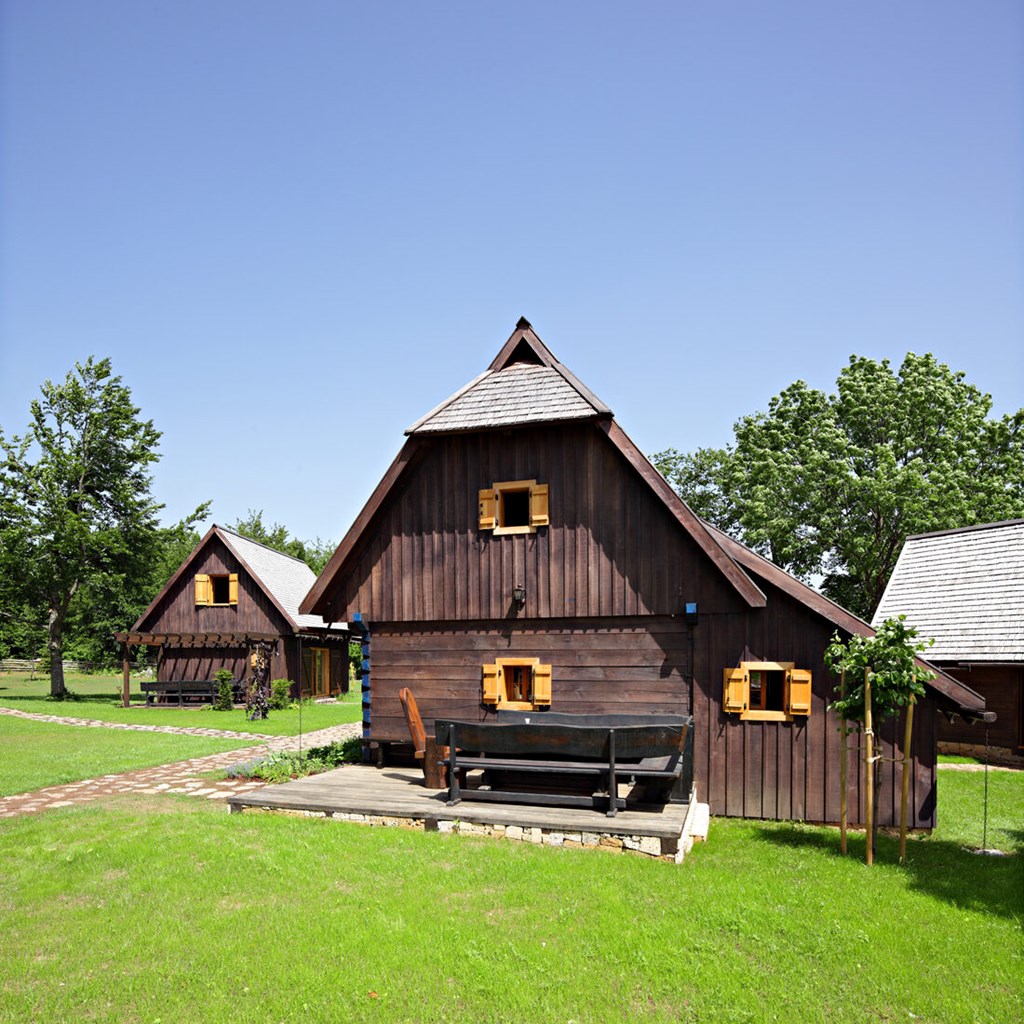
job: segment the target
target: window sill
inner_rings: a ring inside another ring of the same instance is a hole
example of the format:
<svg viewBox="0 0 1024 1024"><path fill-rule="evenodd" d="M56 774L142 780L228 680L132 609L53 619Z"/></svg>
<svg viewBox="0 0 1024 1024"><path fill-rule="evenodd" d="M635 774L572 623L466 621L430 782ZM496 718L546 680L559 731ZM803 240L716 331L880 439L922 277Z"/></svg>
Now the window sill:
<svg viewBox="0 0 1024 1024"><path fill-rule="evenodd" d="M495 536L505 535L522 535L536 533L537 527L528 526L509 526L507 527L497 526L491 531Z"/></svg>
<svg viewBox="0 0 1024 1024"><path fill-rule="evenodd" d="M740 721L747 721L778 722L790 722L794 720L794 716L788 715L784 712L771 710L749 710L740 713Z"/></svg>

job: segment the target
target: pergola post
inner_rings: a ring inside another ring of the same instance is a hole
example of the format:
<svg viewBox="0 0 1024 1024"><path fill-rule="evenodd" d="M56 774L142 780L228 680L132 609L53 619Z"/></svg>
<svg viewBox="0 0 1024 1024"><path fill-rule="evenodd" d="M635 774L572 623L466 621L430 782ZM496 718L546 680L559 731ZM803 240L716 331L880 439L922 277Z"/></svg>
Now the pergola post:
<svg viewBox="0 0 1024 1024"><path fill-rule="evenodd" d="M129 707L130 699L130 644L126 641L123 646L123 668L122 691L122 706L126 708Z"/></svg>

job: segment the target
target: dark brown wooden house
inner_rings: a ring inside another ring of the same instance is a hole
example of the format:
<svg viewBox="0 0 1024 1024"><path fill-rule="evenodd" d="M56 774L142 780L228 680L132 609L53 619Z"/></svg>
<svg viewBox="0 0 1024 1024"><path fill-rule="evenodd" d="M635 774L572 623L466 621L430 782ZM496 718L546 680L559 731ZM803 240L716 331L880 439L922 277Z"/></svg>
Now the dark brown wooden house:
<svg viewBox="0 0 1024 1024"><path fill-rule="evenodd" d="M988 744L1003 756L1024 757L1024 520L1018 519L908 537L873 620L877 623L892 615L904 614L922 638L935 640L928 652L929 660L982 695L996 720L987 725L959 716L938 720L939 747L952 753L982 754Z"/></svg>
<svg viewBox="0 0 1024 1024"><path fill-rule="evenodd" d="M486 719L502 706L574 712L663 711L695 715L695 778L699 797L717 814L784 819L839 820L838 731L826 706L834 686L821 659L832 632L870 631L867 625L703 522L690 511L615 422L611 410L557 360L523 319L486 371L409 428L407 441L300 608L303 612L365 625L370 641L364 684L365 738L385 745L409 739L397 691L411 686L423 716ZM937 708L982 709L983 701L964 685L944 676L936 681L915 720L912 792L914 826L930 827L935 819L935 733ZM899 773L889 772L881 795L880 822L898 818ZM851 808L857 808L856 773L852 771Z"/></svg>
<svg viewBox="0 0 1024 1024"><path fill-rule="evenodd" d="M238 681L247 677L250 652L258 641L270 644L269 679L286 678L302 683L302 696L327 696L348 690L348 629L345 621L325 624L321 617L300 613L299 602L315 581L315 574L304 562L242 536L214 524L129 631L117 637L128 645L144 644L158 647L157 680L212 680L217 669L227 668Z"/></svg>

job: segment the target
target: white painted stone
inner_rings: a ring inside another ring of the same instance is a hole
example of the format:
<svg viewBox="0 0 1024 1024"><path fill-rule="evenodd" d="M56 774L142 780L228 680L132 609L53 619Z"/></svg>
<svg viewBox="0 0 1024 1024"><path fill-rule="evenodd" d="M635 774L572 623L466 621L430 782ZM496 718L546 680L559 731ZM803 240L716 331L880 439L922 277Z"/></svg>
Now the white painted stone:
<svg viewBox="0 0 1024 1024"><path fill-rule="evenodd" d="M520 826L511 825L506 827L505 832L505 837L511 840L522 841L524 834L524 829Z"/></svg>

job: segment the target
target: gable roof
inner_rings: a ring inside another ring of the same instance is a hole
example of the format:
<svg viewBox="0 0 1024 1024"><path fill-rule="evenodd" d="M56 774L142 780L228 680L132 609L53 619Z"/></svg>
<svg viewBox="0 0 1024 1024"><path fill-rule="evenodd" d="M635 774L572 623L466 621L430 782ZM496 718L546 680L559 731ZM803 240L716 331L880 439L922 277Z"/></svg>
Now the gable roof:
<svg viewBox="0 0 1024 1024"><path fill-rule="evenodd" d="M406 430L406 434L442 433L515 426L533 423L588 419L600 416L612 417L612 411L559 362L541 341L525 318L520 318L514 331L487 370L422 417Z"/></svg>
<svg viewBox="0 0 1024 1024"><path fill-rule="evenodd" d="M705 524L708 530L715 535L726 551L744 567L819 614L839 628L850 634L874 636L874 628L841 606L832 601L769 560L709 524ZM981 713L985 707L984 698L960 681L948 675L925 659L917 658L918 662L937 674L927 685L954 702L960 710Z"/></svg>
<svg viewBox="0 0 1024 1024"><path fill-rule="evenodd" d="M323 630L327 624L320 615L302 614L299 609L300 602L317 578L304 561L275 550L214 523L132 627L132 632L138 631L165 596L215 538L219 538L234 555L252 580L260 587L294 632L310 629ZM331 628L340 632L348 628L346 623L333 623Z"/></svg>
<svg viewBox="0 0 1024 1024"><path fill-rule="evenodd" d="M928 657L942 661L1024 663L1024 518L908 537L873 618L875 625L892 615L903 614L923 637L935 640Z"/></svg>
<svg viewBox="0 0 1024 1024"><path fill-rule="evenodd" d="M612 410L591 393L568 369L559 362L522 317L487 371L407 430L410 436L300 606L302 613L322 611L324 598L334 578L342 572L347 558L409 465L415 460L426 435L445 432L437 428L437 423L454 423L456 418L440 419L452 406L484 383L500 376L502 389L509 383L546 386L555 376L585 404L587 413L576 418L593 419L610 440L750 607L764 607L767 598L736 562L725 553L717 541L613 419ZM565 418L545 409L542 401L531 407L532 398L528 388L524 395L510 398L517 412L492 417L478 429L552 422ZM467 416L448 429L468 430L471 417ZM545 371L542 376L531 371L538 369ZM524 365L531 372L522 373Z"/></svg>

